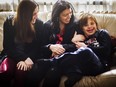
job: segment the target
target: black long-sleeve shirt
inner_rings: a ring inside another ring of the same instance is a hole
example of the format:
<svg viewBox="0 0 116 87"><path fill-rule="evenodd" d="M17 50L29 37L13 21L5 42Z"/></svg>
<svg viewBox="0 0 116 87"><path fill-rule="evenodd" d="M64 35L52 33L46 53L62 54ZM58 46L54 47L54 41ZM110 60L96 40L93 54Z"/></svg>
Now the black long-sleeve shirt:
<svg viewBox="0 0 116 87"><path fill-rule="evenodd" d="M56 33L57 29L52 29L51 22L50 20L48 21L44 24L44 28L43 31L44 29L43 33L44 31L43 37L43 41L45 45L44 51L44 55L45 54L47 58L50 58L52 52L51 51L50 49L49 51L49 44L56 44L57 40L57 37L56 37L58 33L57 32ZM70 24L65 26L65 31L62 37L63 39L63 41L61 43L66 50L67 51L71 51L76 49L75 45L71 42L71 41L78 26L77 25L77 21L74 21Z"/></svg>
<svg viewBox="0 0 116 87"><path fill-rule="evenodd" d="M14 40L15 36L15 28L12 24L12 22L13 16L9 16L4 23L3 29L4 29L3 44L4 51L8 56L8 57L13 59L17 62L22 61L29 57L33 60L33 62L38 58L42 57L41 56L41 50L40 52L41 48L41 44L42 46L41 41L42 37L41 36L42 33L41 32L43 28L43 22L41 20L37 19L35 24L34 25L36 33L35 37L31 43L22 43L24 44L19 43L15 43L15 38Z"/></svg>
<svg viewBox="0 0 116 87"><path fill-rule="evenodd" d="M112 48L112 44L111 39L107 31L108 30L102 29L97 30L99 31L95 31L97 32L93 35L87 38L86 37L85 43L90 42L90 44L88 44L88 47L92 49L93 51L98 57L101 61L102 63L107 64L109 61L111 57L111 54L112 50L111 52ZM96 40L93 40L94 39Z"/></svg>

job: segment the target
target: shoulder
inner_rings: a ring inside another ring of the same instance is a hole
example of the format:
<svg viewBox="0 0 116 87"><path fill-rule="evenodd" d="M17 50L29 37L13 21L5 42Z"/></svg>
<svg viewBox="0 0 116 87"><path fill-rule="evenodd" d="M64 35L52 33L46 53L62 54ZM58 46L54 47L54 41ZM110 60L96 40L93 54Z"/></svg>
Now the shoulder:
<svg viewBox="0 0 116 87"><path fill-rule="evenodd" d="M12 25L12 20L14 19L14 15L9 15L6 19L4 23L11 25Z"/></svg>
<svg viewBox="0 0 116 87"><path fill-rule="evenodd" d="M43 21L39 19L36 19L35 25L43 25Z"/></svg>
<svg viewBox="0 0 116 87"><path fill-rule="evenodd" d="M95 35L97 35L95 36L101 39L105 39L110 40L111 39L109 33L106 29L99 29L96 33Z"/></svg>
<svg viewBox="0 0 116 87"><path fill-rule="evenodd" d="M109 37L109 32L105 29L100 29L98 30L99 34L108 35Z"/></svg>
<svg viewBox="0 0 116 87"><path fill-rule="evenodd" d="M43 24L45 25L43 26L51 26L51 22L52 24L51 20L49 20Z"/></svg>
<svg viewBox="0 0 116 87"><path fill-rule="evenodd" d="M3 27L3 28L5 32L11 30L9 31L14 30L13 27L13 22L14 16L13 15L9 15L4 22Z"/></svg>
<svg viewBox="0 0 116 87"><path fill-rule="evenodd" d="M43 24L45 31L47 28L47 30L51 29L52 24L51 20L48 20L48 21L44 23L44 26Z"/></svg>
<svg viewBox="0 0 116 87"><path fill-rule="evenodd" d="M36 19L36 21L34 25L35 29L39 30L43 29L43 21L39 19Z"/></svg>
<svg viewBox="0 0 116 87"><path fill-rule="evenodd" d="M10 15L5 19L8 20L12 20L14 17L14 15Z"/></svg>

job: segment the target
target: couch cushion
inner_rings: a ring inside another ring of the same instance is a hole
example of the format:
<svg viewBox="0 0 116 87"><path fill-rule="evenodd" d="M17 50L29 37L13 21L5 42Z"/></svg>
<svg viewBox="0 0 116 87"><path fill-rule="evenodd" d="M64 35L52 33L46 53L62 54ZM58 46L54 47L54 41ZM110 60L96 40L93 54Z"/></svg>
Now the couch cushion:
<svg viewBox="0 0 116 87"><path fill-rule="evenodd" d="M116 87L116 69L114 69L109 71L108 71L97 76L84 76L80 81L76 83L73 87ZM61 80L60 87L64 87L64 81L68 78L65 76L63 76Z"/></svg>
<svg viewBox="0 0 116 87"><path fill-rule="evenodd" d="M0 26L0 51L2 51L3 47L2 42L3 44L3 30Z"/></svg>

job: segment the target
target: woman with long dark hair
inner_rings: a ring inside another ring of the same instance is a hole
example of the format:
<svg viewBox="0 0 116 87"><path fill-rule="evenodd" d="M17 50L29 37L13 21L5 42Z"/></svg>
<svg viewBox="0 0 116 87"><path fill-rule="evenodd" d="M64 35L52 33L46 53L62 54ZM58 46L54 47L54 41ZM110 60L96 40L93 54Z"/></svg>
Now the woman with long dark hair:
<svg viewBox="0 0 116 87"><path fill-rule="evenodd" d="M74 15L74 9L71 3L68 2L63 0L59 0L54 4L53 9L51 16L51 20L47 21L44 25L44 32L43 41L45 45L46 43L44 50L44 58L51 58L51 62L52 60L52 58L56 57L64 53L65 52L67 52L72 51L76 49L76 47L75 47L71 49L70 49L74 44L72 45L71 39L72 39L76 29L77 29L77 21ZM62 75L61 69L58 65L57 67L57 63L53 60L53 66L48 72L43 83L43 87L49 87L47 86L54 87L58 87L59 85L60 79ZM58 64L59 66L59 61ZM61 59L62 61L62 58Z"/></svg>
<svg viewBox="0 0 116 87"><path fill-rule="evenodd" d="M43 23L42 21L38 19L38 15L39 5L37 3L32 0L22 0L19 4L16 15L14 16L9 16L4 23L4 38L3 42L4 54L5 52L8 56L8 58L12 59L15 63L16 64L15 67L16 70L14 70L15 75L15 79L14 84L15 82L15 87L23 87L26 76L27 73L31 70L33 65L37 60L37 59L41 58L41 51L40 53L41 45L41 31L43 28Z"/></svg>

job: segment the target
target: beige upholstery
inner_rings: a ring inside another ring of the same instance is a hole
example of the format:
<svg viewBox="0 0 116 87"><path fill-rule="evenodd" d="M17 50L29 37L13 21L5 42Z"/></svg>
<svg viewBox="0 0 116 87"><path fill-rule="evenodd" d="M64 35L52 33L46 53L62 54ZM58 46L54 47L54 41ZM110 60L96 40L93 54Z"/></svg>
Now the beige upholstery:
<svg viewBox="0 0 116 87"><path fill-rule="evenodd" d="M107 72L102 74L95 77L89 76L83 77L81 81L76 83L74 86L75 87L116 87L116 69L112 69L114 70L111 70ZM100 28L107 29L110 35L116 38L116 14L92 14L97 18L98 24ZM2 44L3 42L3 24L5 20L8 15L13 15L16 13L12 12L0 12L0 52L3 48ZM47 12L39 12L38 17L45 22L50 19L51 15L51 13ZM64 87L64 84L63 83L67 78L64 76L61 81L60 87ZM80 14L77 13L75 14L77 18L78 18Z"/></svg>
<svg viewBox="0 0 116 87"><path fill-rule="evenodd" d="M110 35L116 38L116 14L93 14L96 18L98 22L98 24L100 28L107 29ZM2 38L3 34L2 36L3 32L3 24L5 20L8 15L12 15L16 13L14 12L9 12L11 11L7 12L0 12L0 51L1 51L3 47L2 46L3 41L2 43L3 37ZM39 12L38 17L45 22L50 19L51 15L51 13L47 12ZM80 14L78 13L77 13L74 15L78 18Z"/></svg>
<svg viewBox="0 0 116 87"><path fill-rule="evenodd" d="M80 81L76 83L73 87L116 87L116 69L113 69L113 70L106 72L95 77L93 76L94 77L90 76L87 76L83 77ZM65 77L62 77L60 85L60 87L64 87L64 81L68 78L64 76Z"/></svg>

